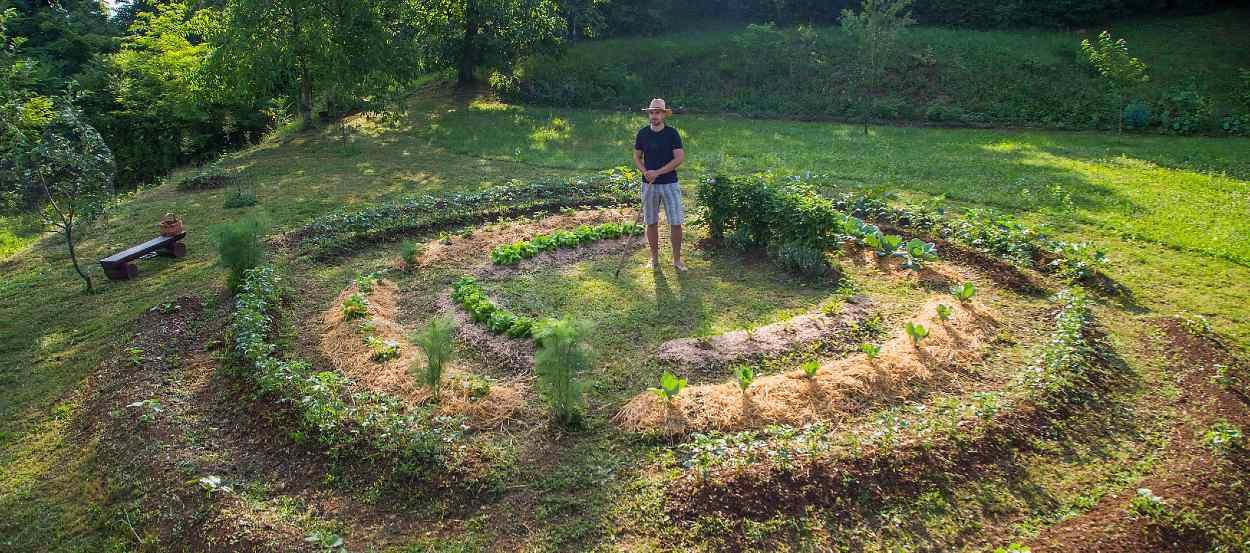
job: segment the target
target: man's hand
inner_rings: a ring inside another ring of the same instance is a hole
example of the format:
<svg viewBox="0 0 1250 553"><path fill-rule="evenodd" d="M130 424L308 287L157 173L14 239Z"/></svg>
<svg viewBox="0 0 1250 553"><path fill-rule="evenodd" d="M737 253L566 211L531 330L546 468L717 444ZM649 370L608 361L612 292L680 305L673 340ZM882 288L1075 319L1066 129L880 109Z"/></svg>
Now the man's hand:
<svg viewBox="0 0 1250 553"><path fill-rule="evenodd" d="M661 173L657 170L647 170L643 172L643 176L646 182L653 184L656 179Z"/></svg>

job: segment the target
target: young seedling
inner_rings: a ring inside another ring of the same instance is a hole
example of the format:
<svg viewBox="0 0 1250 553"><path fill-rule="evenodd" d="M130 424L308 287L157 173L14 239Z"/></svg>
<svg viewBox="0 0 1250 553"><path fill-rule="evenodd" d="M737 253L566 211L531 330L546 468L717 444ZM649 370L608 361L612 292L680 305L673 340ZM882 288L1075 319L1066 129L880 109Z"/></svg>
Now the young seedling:
<svg viewBox="0 0 1250 553"><path fill-rule="evenodd" d="M359 292L367 295L371 293L374 285L378 282L378 278L372 274L363 274L356 277L354 282Z"/></svg>
<svg viewBox="0 0 1250 553"><path fill-rule="evenodd" d="M946 321L950 318L953 313L953 308L944 304L938 304L936 308L937 314L942 321Z"/></svg>
<svg viewBox="0 0 1250 553"><path fill-rule="evenodd" d="M687 383L687 378L679 378L670 372L666 371L662 374L659 382L660 386L654 389L656 393L670 405L675 397L683 390Z"/></svg>
<svg viewBox="0 0 1250 553"><path fill-rule="evenodd" d="M965 304L971 300L977 293L977 288L972 282L963 282L962 284L952 287L949 293L959 301Z"/></svg>
<svg viewBox="0 0 1250 553"><path fill-rule="evenodd" d="M749 365L740 365L735 370L735 375L737 378L739 387L744 395L753 382L755 378L754 368Z"/></svg>
<svg viewBox="0 0 1250 553"><path fill-rule="evenodd" d="M424 245L413 241L405 241L401 247L401 260L410 268L415 267L418 259L424 252Z"/></svg>
<svg viewBox="0 0 1250 553"><path fill-rule="evenodd" d="M399 357L400 351L397 341L391 340L384 340L375 336L367 336L364 341L371 351L371 359L376 362L385 362Z"/></svg>
<svg viewBox="0 0 1250 553"><path fill-rule="evenodd" d="M820 363L815 358L807 361L802 365L802 369L806 378L813 379L820 369Z"/></svg>
<svg viewBox="0 0 1250 553"><path fill-rule="evenodd" d="M929 335L929 330L921 324L912 322L908 322L905 328L907 335L912 338L914 347L918 347L921 341Z"/></svg>
<svg viewBox="0 0 1250 553"><path fill-rule="evenodd" d="M876 344L868 343L862 343L860 347L861 350L870 360L875 359L879 356L881 350L881 346Z"/></svg>

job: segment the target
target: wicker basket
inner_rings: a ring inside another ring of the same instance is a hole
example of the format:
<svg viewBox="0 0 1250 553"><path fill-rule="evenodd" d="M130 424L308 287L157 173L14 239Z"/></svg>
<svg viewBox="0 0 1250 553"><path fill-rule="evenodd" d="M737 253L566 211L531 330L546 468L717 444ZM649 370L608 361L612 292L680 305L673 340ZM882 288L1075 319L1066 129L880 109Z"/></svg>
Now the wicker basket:
<svg viewBox="0 0 1250 553"><path fill-rule="evenodd" d="M159 224L159 231L162 236L175 236L184 232L184 230L182 221L175 215L170 213L163 217Z"/></svg>

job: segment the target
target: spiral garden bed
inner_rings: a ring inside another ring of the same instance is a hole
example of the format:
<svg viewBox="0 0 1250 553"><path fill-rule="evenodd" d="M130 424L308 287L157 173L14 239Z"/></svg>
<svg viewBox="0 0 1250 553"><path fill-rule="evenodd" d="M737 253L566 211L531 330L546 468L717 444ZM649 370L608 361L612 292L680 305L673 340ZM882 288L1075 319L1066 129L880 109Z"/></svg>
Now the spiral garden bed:
<svg viewBox="0 0 1250 553"><path fill-rule="evenodd" d="M335 477L368 482L385 494L414 494L469 517L480 511L525 524L547 508L529 477L561 470L569 447L605 448L611 453L594 457L609 477L574 492L631 504L621 517L659 516L661 528L641 536L726 549L742 548L759 527L823 515L839 524L866 525L874 513L941 487L1006 477L1023 457L1053 455L1044 442L1092 419L1135 378L1095 318L1097 300L1078 284L1099 274L1053 252L1065 250L1027 233L997 234L874 203L821 196L798 184L726 179L700 186L700 224L688 227L687 274L651 267L631 209L600 206L552 212L546 199L522 217L468 217L469 224L439 235L423 227L407 259L395 260L393 250L316 288L313 312L293 316L285 299L294 292L272 268L250 273L231 317L227 343L233 373L283 422L283 431L334 468ZM549 415L550 392L534 368L534 328L545 318L575 319L593 358L580 375L586 424L574 430L560 425ZM426 354L409 336L444 315L454 318L457 358L445 370L437 401L418 377ZM361 511L373 521L396 517L387 507L340 498L340 509ZM307 337L305 350L282 339L283 332ZM321 235L315 248L341 243L334 235ZM1022 267L1020 254L1040 262ZM1244 371L1231 357L1220 362Z"/></svg>

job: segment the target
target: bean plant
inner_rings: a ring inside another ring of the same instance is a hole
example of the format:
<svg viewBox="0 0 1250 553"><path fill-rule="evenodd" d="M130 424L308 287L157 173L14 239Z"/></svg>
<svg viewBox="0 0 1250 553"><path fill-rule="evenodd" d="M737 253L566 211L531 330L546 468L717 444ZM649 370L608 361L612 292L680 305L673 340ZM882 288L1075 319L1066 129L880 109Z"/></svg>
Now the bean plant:
<svg viewBox="0 0 1250 553"><path fill-rule="evenodd" d="M753 366L744 364L737 367L734 372L737 379L738 385L742 393L745 394L747 390L754 381L756 376Z"/></svg>
<svg viewBox="0 0 1250 553"><path fill-rule="evenodd" d="M680 378L666 370L661 376L659 383L659 387L653 390L670 405L675 397L687 386L687 379L683 377Z"/></svg>
<svg viewBox="0 0 1250 553"><path fill-rule="evenodd" d="M914 347L918 347L921 341L928 336L930 332L929 329L921 324L913 322L908 322L905 328L906 333L912 339Z"/></svg>
<svg viewBox="0 0 1250 553"><path fill-rule="evenodd" d="M820 369L820 362L814 358L803 363L802 368L805 377L810 379L814 378Z"/></svg>

